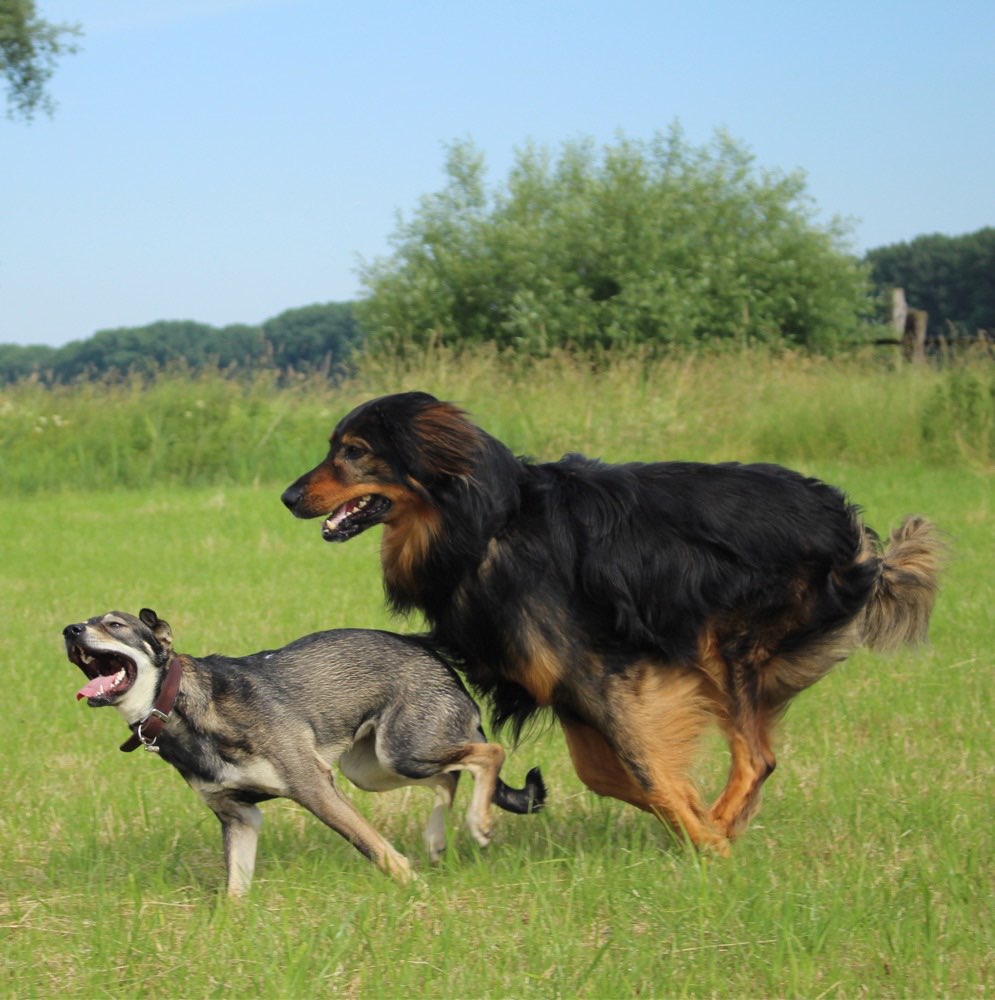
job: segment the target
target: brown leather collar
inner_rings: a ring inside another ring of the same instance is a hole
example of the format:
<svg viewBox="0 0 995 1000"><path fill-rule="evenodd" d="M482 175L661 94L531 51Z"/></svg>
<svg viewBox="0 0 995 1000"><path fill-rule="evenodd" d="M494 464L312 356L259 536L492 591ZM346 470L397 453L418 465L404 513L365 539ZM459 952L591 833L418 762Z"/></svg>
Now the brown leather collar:
<svg viewBox="0 0 995 1000"><path fill-rule="evenodd" d="M158 695L149 714L131 727L134 733L120 747L120 751L131 752L143 745L147 751L158 753L159 749L155 742L167 722L175 704L182 675L182 663L178 656L172 657Z"/></svg>

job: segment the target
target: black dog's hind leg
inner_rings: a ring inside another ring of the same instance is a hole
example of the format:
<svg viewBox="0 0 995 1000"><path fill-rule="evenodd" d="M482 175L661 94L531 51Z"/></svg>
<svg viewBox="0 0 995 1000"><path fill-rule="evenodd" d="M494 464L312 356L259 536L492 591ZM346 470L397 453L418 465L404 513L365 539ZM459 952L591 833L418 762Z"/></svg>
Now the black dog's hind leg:
<svg viewBox="0 0 995 1000"><path fill-rule="evenodd" d="M601 716L595 720L581 720L563 712L559 715L576 773L593 792L626 801L664 820L698 847L722 854L729 852L726 838L710 824L698 792L689 775L702 733L711 716L701 689L705 679L687 666L649 662L634 665L628 675L609 679L601 705L586 705L591 714Z"/></svg>

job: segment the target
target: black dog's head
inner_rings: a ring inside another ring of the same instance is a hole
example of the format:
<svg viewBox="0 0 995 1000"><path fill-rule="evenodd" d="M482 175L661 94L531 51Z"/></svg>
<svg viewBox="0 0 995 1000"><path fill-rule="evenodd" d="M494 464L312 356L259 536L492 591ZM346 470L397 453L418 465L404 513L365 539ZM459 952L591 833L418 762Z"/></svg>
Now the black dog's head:
<svg viewBox="0 0 995 1000"><path fill-rule="evenodd" d="M124 612L113 611L64 627L63 632L68 659L82 670L89 680L77 693L77 699L86 698L91 708L112 705L131 715L132 709L144 710L152 703L159 674L166 669L172 655L172 636L170 626L149 609L142 609L139 618Z"/></svg>
<svg viewBox="0 0 995 1000"><path fill-rule="evenodd" d="M328 454L321 463L298 479L282 494L283 503L299 518L326 517L321 534L328 541L346 541L377 523L389 523L416 508L430 507L441 482L471 476L479 449L481 433L458 407L422 392L407 392L377 398L359 405L339 422L331 435Z"/></svg>

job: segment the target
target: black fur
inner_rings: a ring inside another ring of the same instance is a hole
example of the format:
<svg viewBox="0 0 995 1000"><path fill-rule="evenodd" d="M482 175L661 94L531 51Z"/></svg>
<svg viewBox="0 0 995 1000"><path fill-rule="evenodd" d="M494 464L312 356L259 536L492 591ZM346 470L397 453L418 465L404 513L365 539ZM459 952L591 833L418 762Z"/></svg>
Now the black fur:
<svg viewBox="0 0 995 1000"><path fill-rule="evenodd" d="M403 393L369 401L345 416L333 433L327 458L286 490L282 499L297 517L331 514L323 529L327 540L343 540L382 521L385 590L395 611L422 610L431 626L431 640L454 657L476 689L491 698L495 720L519 730L539 708L550 707L573 735L575 762L595 775L590 786L657 812L645 753L665 761L653 734L652 712L638 711L641 752L627 750L633 740L626 714L641 703L648 669L698 677L696 692L687 695L688 719L703 699L716 719L753 754L742 769L761 776L741 813L753 808L762 778L774 768L766 730L793 694L812 683L862 640L863 614L877 598L884 566L877 539L839 489L771 464L669 462L610 465L575 454L547 464L520 457L470 421L461 409L424 393ZM604 770L605 753L582 733L597 732L623 768ZM936 581L931 562L922 575L930 606ZM741 794L729 792L718 811L736 812ZM646 797L628 787L626 773L647 789ZM743 816L716 821L726 834ZM915 528L930 550L928 521ZM375 514L346 516L357 502ZM689 794L690 811L707 826Z"/></svg>
<svg viewBox="0 0 995 1000"><path fill-rule="evenodd" d="M457 657L474 686L492 699L497 723L511 722L517 731L538 707L529 693L506 677L505 665L527 608L555 608L566 616L547 636L563 649L564 663L577 663L583 651L595 650L620 671L635 657L650 653L670 662L691 659L700 632L715 618L731 614L751 630L774 633L792 599L788 591L803 576L814 598L811 613L786 634L777 634L778 647L788 650L853 618L868 600L878 573L876 561L855 562L862 542L858 512L837 489L779 466L677 462L610 465L574 454L549 464L516 457L502 443L466 421L461 439L445 447L420 435L417 416L439 402L426 393L405 393L364 403L343 420L335 436L355 427L388 462L398 481L414 481L442 516L443 530L413 579L386 579L387 596L395 611L423 610L432 625L432 640ZM493 538L501 552L489 574L478 572ZM437 465L465 467L466 476L438 475L425 454L434 454ZM733 646L744 637L732 632L725 640Z"/></svg>

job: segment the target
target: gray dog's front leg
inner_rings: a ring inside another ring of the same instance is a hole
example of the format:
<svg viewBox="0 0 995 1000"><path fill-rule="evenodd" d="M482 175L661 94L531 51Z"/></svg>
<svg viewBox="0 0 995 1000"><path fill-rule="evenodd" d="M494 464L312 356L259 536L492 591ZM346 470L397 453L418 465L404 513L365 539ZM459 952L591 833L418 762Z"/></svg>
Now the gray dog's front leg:
<svg viewBox="0 0 995 1000"><path fill-rule="evenodd" d="M259 832L263 819L261 811L254 805L229 800L223 804L212 802L212 806L222 825L225 862L227 871L227 892L230 897L239 897L247 891L251 883L254 870Z"/></svg>

